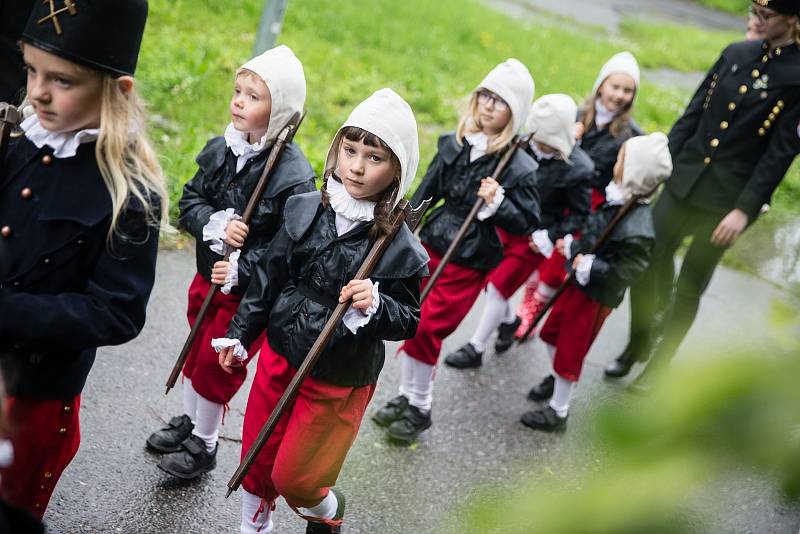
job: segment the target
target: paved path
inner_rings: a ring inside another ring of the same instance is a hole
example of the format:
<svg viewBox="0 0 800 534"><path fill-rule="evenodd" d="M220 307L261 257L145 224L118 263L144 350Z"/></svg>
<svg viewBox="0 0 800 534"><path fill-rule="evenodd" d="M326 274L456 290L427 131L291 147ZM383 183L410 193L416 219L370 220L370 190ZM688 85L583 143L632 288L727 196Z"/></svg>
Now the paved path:
<svg viewBox="0 0 800 534"><path fill-rule="evenodd" d="M531 432L518 423L519 414L530 407L524 397L528 388L545 373L543 348L536 342L501 357L490 356L481 371L459 372L443 367L437 380L434 426L414 448L400 448L387 442L378 427L366 420L338 483L349 496L348 533L444 533L448 512L488 485L517 485L515 481L560 471L576 462L575 450L588 450L581 438L589 403L601 398L627 399L618 386L601 380L601 367L621 349L626 332L627 310L625 304L610 317L589 358L588 370L578 391L568 430L562 437ZM188 329L183 318L186 288L194 272L192 255L187 250L162 252L146 327L140 338L124 346L101 349L84 393L82 413L83 446L60 482L45 519L54 533L96 532L125 533L238 533L240 501L237 495L225 501L226 482L238 463L240 430L247 391L235 397L223 428L218 469L192 483L178 482L156 468L158 457L146 451L143 442L150 431L181 410L180 388L164 398L163 383ZM727 342L757 350L766 312L779 293L769 285L723 268L716 276L701 307L700 317L685 346L694 354ZM800 510L782 503L758 474L745 470L699 503L704 532L796 532L800 524ZM371 409L395 395L400 368L395 359L388 360ZM466 342L477 320L478 306L444 345L447 352ZM303 532L302 524L282 503L278 511L276 533ZM732 326L745 305L755 318L745 332Z"/></svg>

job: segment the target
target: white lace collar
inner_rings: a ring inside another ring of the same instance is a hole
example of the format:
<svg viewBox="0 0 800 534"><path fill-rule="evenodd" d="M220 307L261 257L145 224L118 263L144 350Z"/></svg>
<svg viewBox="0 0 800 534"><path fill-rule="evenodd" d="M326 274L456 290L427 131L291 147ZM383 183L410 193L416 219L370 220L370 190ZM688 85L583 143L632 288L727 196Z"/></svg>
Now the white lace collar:
<svg viewBox="0 0 800 534"><path fill-rule="evenodd" d="M554 159L558 153L552 152L554 153L546 153L540 150L536 142L531 140L529 144L537 159L541 161L542 160L547 160Z"/></svg>
<svg viewBox="0 0 800 534"><path fill-rule="evenodd" d="M334 176L330 176L327 181L326 191L327 191L332 209L338 214L352 221L367 222L373 220L376 203L369 201L356 199L350 196L343 184L337 180Z"/></svg>
<svg viewBox="0 0 800 534"><path fill-rule="evenodd" d="M64 133L57 133L46 129L40 122L38 117L35 113L22 122L20 126L25 132L25 136L39 148L41 148L46 145L54 150L53 156L60 159L74 157L80 144L92 142L96 140L100 131L99 129L84 129L76 132Z"/></svg>
<svg viewBox="0 0 800 534"><path fill-rule="evenodd" d="M616 116L615 112L608 111L598 98L595 102L595 118L594 120L597 127L601 129L612 122Z"/></svg>
<svg viewBox="0 0 800 534"><path fill-rule="evenodd" d="M488 136L481 131L479 131L465 136L466 141L470 144L471 149L470 154L470 160L471 162L486 154L488 143Z"/></svg>
<svg viewBox="0 0 800 534"><path fill-rule="evenodd" d="M228 147L237 158L237 172L241 169L248 160L265 150L268 146L266 134L256 143L252 144L248 143L248 133L240 131L234 128L233 123L229 123L225 130L224 137Z"/></svg>

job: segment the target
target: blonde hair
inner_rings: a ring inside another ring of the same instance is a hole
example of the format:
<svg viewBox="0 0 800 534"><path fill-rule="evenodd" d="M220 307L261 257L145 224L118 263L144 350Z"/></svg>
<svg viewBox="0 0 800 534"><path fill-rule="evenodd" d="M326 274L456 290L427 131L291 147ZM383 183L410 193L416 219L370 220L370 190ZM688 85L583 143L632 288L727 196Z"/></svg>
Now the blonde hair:
<svg viewBox="0 0 800 534"><path fill-rule="evenodd" d="M142 205L147 224L156 227L160 226L165 230L169 229L168 197L163 173L145 131L145 119L143 103L134 89L126 94L119 88L118 79L103 73L100 131L96 144L95 154L98 166L112 202L112 214L108 237L109 242L118 229L119 218L130 200L135 199Z"/></svg>
<svg viewBox="0 0 800 534"><path fill-rule="evenodd" d="M634 100L633 98L625 109L615 116L611 123L608 126L609 131L613 137L617 138L624 135L630 135L632 132L630 125L631 116ZM588 132L594 123L596 113L596 109L595 105L599 95L600 90L605 83L605 79L598 88L597 92L587 98L583 105L582 110L581 121L583 124L586 132ZM634 99L636 92L638 88L634 90Z"/></svg>
<svg viewBox="0 0 800 534"><path fill-rule="evenodd" d="M460 117L456 131L456 141L460 147L463 143L463 138L474 133L482 131L482 127L478 111L478 91L476 90L471 94L467 109ZM510 117L505 127L500 133L493 136L489 136L486 153L491 154L500 151L512 141L514 137L513 124L513 117Z"/></svg>

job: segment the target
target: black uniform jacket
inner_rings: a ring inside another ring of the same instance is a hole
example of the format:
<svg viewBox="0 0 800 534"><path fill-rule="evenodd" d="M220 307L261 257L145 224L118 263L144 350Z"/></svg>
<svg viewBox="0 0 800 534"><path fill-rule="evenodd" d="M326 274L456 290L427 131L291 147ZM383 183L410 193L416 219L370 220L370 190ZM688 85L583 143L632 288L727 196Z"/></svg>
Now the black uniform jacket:
<svg viewBox="0 0 800 534"><path fill-rule="evenodd" d="M107 243L112 205L96 163L93 143L82 144L74 157L63 159L53 157L49 147L39 149L24 137L10 144L5 178L0 183L0 225L8 229L0 237L7 246L7 272L0 282L0 361L8 392L12 396L48 399L70 398L81 392L99 346L121 344L135 337L144 325L146 305L153 285L158 241L158 228L146 223L141 204L132 199L118 221L120 234Z"/></svg>
<svg viewBox="0 0 800 534"><path fill-rule="evenodd" d="M581 137L580 146L591 158L595 165L591 186L602 192L613 177L613 170L621 146L631 137L643 135L643 131L637 123L631 119L628 124L628 128L624 129L617 137L613 136L607 126L600 130L595 124ZM580 120L580 112L577 119Z"/></svg>
<svg viewBox="0 0 800 534"><path fill-rule="evenodd" d="M636 278L648 265L655 235L650 207L646 204L638 204L618 223L605 243L597 252L592 264L588 286L583 286L574 282L589 297L607 307L616 308L622 301L625 291ZM587 254L621 207L602 204L586 221L580 238L573 242L571 249L573 259L579 253ZM572 259L569 259L569 268L571 269Z"/></svg>
<svg viewBox="0 0 800 534"><path fill-rule="evenodd" d="M676 198L687 199L696 207L722 215L737 207L749 215L752 220L780 182L800 148L797 129L800 118L800 52L795 44L774 51L771 58L763 41L733 43L724 50L691 100L683 115L674 125L669 135L669 146L674 164L673 174L666 186Z"/></svg>
<svg viewBox="0 0 800 534"><path fill-rule="evenodd" d="M240 171L236 172L236 157L227 146L223 137L216 137L208 142L196 159L199 167L195 176L186 184L179 204L180 212L179 224L196 238L196 263L198 272L209 282L213 265L224 257L210 250L210 242L203 242L203 228L209 221L209 216L218 211L233 207L238 215L242 215L262 172L270 150L266 150L248 161ZM238 284L232 288L231 294L242 295L250 280L252 268L266 249L281 224L285 202L290 196L315 190L314 171L302 152L295 144L287 144L284 149L252 218L249 233L238 261Z"/></svg>
<svg viewBox="0 0 800 534"><path fill-rule="evenodd" d="M438 150L423 179L412 198L412 205L417 206L425 199L432 198L432 206L444 198L444 203L430 214L421 232L421 240L439 254L445 253L478 198L477 194L482 179L491 176L503 152L484 156L469 162L470 146L465 139L462 146L457 145L455 134L451 133L439 137ZM498 265L503 257L503 248L496 230L495 225L515 235L527 235L540 227L540 210L536 179L537 164L524 150L518 150L498 180L505 191L505 197L496 213L484 221L475 220L470 226L460 246L453 255L452 262L459 265L481 271L489 271Z"/></svg>
<svg viewBox="0 0 800 534"><path fill-rule="evenodd" d="M537 181L542 213L540 227L548 230L548 236L553 243L564 235L579 231L591 210L591 183L594 172L594 163L584 151L576 146L570 156L570 164L559 158L543 159L538 162ZM531 156L536 158L531 150Z"/></svg>
<svg viewBox="0 0 800 534"><path fill-rule="evenodd" d="M290 198L285 207L285 222L253 272L252 280L227 333L227 337L239 339L245 347L266 329L268 342L274 351L284 356L293 368L299 367L337 304L341 288L353 279L372 245L367 235L372 223L365 223L340 236L336 232L334 210L321 204L321 192L311 192ZM358 387L375 383L384 363L384 340L396 341L414 337L420 318L420 279L428 275L428 256L416 237L403 224L369 279L379 284L380 304L375 315L355 335L341 322L329 343L310 376L343 386Z"/></svg>

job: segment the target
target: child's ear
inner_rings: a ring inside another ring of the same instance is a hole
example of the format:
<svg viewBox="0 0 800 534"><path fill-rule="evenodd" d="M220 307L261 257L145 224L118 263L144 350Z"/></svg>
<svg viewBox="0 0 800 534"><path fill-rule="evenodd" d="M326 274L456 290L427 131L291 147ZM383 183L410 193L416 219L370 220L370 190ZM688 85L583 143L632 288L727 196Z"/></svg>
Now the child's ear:
<svg viewBox="0 0 800 534"><path fill-rule="evenodd" d="M130 95L133 89L135 83L133 77L129 76L122 76L117 79L117 83L118 87L122 93L126 96Z"/></svg>

